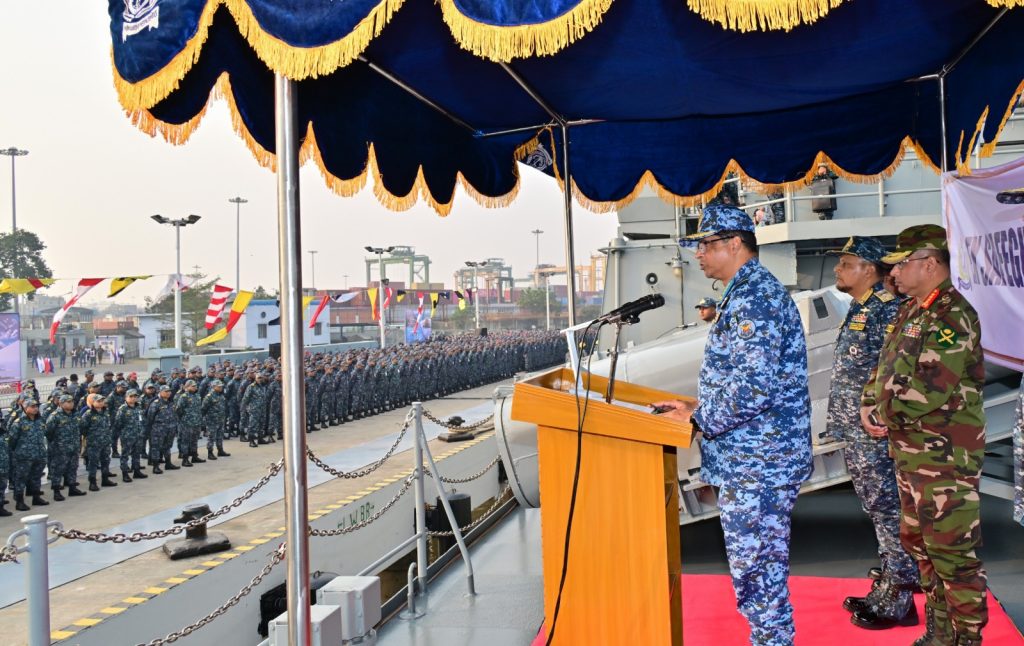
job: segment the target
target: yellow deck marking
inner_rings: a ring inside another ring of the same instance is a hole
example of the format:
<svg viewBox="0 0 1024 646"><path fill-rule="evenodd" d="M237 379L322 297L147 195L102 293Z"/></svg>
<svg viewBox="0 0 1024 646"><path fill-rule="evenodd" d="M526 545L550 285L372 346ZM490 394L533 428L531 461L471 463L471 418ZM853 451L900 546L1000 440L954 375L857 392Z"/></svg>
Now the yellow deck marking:
<svg viewBox="0 0 1024 646"><path fill-rule="evenodd" d="M342 505L338 504L329 504L331 505L326 505L327 510L334 510L338 509L342 507Z"/></svg>
<svg viewBox="0 0 1024 646"><path fill-rule="evenodd" d="M168 583L176 585L187 581L189 577L172 577L164 580L165 583Z"/></svg>
<svg viewBox="0 0 1024 646"><path fill-rule="evenodd" d="M144 603L148 599L141 597L128 597L121 600L125 603L135 604Z"/></svg>
<svg viewBox="0 0 1024 646"><path fill-rule="evenodd" d="M101 623L102 619L85 618L74 621L73 625L88 627L94 626Z"/></svg>
<svg viewBox="0 0 1024 646"><path fill-rule="evenodd" d="M257 538L259 539L254 539L248 542L251 544L254 545L261 545L266 543L269 542L269 539Z"/></svg>
<svg viewBox="0 0 1024 646"><path fill-rule="evenodd" d="M235 548L237 550L241 552L247 552L255 548L252 546L247 545L243 545Z"/></svg>
<svg viewBox="0 0 1024 646"><path fill-rule="evenodd" d="M323 515L321 514L317 514L313 513L315 514L311 514L308 516L308 520L312 521L318 519Z"/></svg>
<svg viewBox="0 0 1024 646"><path fill-rule="evenodd" d="M201 574L207 571L204 569L197 568L195 569L184 570L184 574L192 575L193 576Z"/></svg>
<svg viewBox="0 0 1024 646"><path fill-rule="evenodd" d="M76 633L72 631L61 630L51 631L51 640L61 640L69 638L75 635Z"/></svg>
<svg viewBox="0 0 1024 646"><path fill-rule="evenodd" d="M270 533L264 535L264 537L271 538L277 538L281 536L282 536L283 532L281 531L278 531Z"/></svg>
<svg viewBox="0 0 1024 646"><path fill-rule="evenodd" d="M217 558L220 558L224 560L228 560L236 557L240 555L237 553L230 552L228 553L219 554Z"/></svg>
<svg viewBox="0 0 1024 646"><path fill-rule="evenodd" d="M106 614L111 615L115 615L125 611L128 608L114 607L108 607L100 610L100 612Z"/></svg>
<svg viewBox="0 0 1024 646"><path fill-rule="evenodd" d="M144 592L153 595L158 595L162 593L167 591L167 588L155 587L149 587L144 590Z"/></svg>
<svg viewBox="0 0 1024 646"><path fill-rule="evenodd" d="M211 568L219 566L223 562L219 561L205 561L200 564L206 567Z"/></svg>

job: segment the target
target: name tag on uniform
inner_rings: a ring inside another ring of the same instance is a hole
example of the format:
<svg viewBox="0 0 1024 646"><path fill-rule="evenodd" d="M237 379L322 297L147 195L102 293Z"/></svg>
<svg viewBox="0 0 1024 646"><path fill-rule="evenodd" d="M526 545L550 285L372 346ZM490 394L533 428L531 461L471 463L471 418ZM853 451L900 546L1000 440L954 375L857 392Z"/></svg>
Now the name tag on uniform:
<svg viewBox="0 0 1024 646"><path fill-rule="evenodd" d="M902 330L902 334L907 337L912 338L920 338L922 333L922 329L920 325L912 323L908 323L904 325Z"/></svg>

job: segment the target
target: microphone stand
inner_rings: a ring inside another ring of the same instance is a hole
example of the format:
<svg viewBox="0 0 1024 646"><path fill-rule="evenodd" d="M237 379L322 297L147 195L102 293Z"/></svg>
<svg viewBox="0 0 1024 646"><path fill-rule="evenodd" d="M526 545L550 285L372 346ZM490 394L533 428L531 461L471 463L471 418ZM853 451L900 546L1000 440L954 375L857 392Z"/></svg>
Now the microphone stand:
<svg viewBox="0 0 1024 646"><path fill-rule="evenodd" d="M615 321L616 328L614 337L613 346L609 352L610 358L609 378L605 398L606 403L611 403L613 399L617 361L619 353L619 344L621 332L624 325L632 324L638 322L638 317L635 316L628 319L620 319Z"/></svg>

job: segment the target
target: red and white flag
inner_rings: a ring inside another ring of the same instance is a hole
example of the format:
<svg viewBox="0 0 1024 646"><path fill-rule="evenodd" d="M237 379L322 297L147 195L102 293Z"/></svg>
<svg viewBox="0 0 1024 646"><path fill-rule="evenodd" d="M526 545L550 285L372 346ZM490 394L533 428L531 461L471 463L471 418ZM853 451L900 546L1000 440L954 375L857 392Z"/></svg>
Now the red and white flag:
<svg viewBox="0 0 1024 646"><path fill-rule="evenodd" d="M320 300L317 308L312 316L308 326L309 329L314 329L319 316L322 312L327 306L331 299L325 294Z"/></svg>
<svg viewBox="0 0 1024 646"><path fill-rule="evenodd" d="M425 302L424 292L417 292L417 298L419 302L416 318L413 329L413 334L416 334L418 331L422 321L423 310Z"/></svg>
<svg viewBox="0 0 1024 646"><path fill-rule="evenodd" d="M389 287L385 287L385 298L382 308L387 309L390 305L393 294L393 290Z"/></svg>
<svg viewBox="0 0 1024 646"><path fill-rule="evenodd" d="M50 343L55 344L56 333L62 320L69 309L75 305L90 289L104 280L103 278L91 278L89 279L81 279L78 284L75 293L65 304L62 308L55 313L50 330Z"/></svg>
<svg viewBox="0 0 1024 646"><path fill-rule="evenodd" d="M214 286L207 312L205 322L205 328L208 330L212 329L219 322L228 297L233 291L231 287L218 284Z"/></svg>

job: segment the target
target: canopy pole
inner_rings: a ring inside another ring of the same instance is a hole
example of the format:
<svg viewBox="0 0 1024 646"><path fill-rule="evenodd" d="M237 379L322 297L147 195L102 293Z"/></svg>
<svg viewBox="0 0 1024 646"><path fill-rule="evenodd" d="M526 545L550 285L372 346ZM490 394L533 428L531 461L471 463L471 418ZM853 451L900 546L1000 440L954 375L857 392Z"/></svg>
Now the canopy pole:
<svg viewBox="0 0 1024 646"><path fill-rule="evenodd" d="M307 485L303 357L301 254L296 89L296 83L279 74L275 74L275 137L277 157L278 213L278 253L280 285L282 388L282 403L284 427L284 466L287 551L287 626L289 646L308 646L311 642Z"/></svg>
<svg viewBox="0 0 1024 646"><path fill-rule="evenodd" d="M946 92L945 73L938 74L940 114L941 157L941 169L943 173L949 170L948 155L947 122L946 97Z"/></svg>
<svg viewBox="0 0 1024 646"><path fill-rule="evenodd" d="M576 326L575 262L574 253L574 240L572 196L572 179L570 162L569 126L563 122L561 126L563 145L562 155L563 159L564 189L563 193L564 199L564 237L566 262L568 327Z"/></svg>

